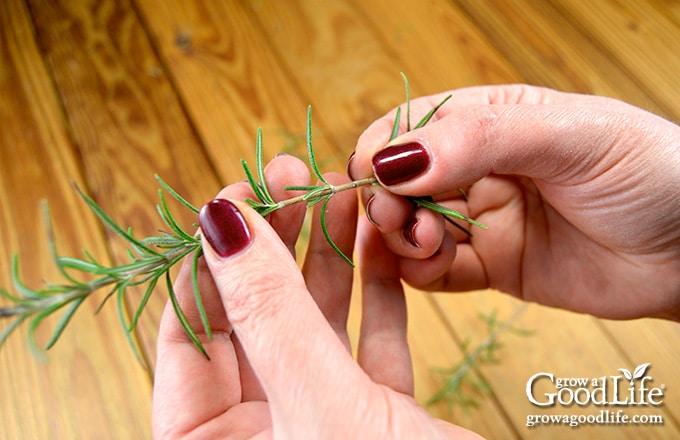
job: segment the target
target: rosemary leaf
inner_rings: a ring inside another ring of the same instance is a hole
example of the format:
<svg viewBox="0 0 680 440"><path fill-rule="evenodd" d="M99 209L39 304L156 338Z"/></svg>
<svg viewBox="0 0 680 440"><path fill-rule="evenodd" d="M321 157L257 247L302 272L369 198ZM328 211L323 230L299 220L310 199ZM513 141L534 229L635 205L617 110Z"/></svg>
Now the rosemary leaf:
<svg viewBox="0 0 680 440"><path fill-rule="evenodd" d="M180 323L188 336L201 353L210 361L210 358L205 350L202 343L198 337L180 306L177 298L168 272L166 272L166 282L169 296L176 315Z"/></svg>
<svg viewBox="0 0 680 440"><path fill-rule="evenodd" d="M158 191L160 203L157 207L159 213L162 219L175 234L180 237L190 242L196 239L192 236L185 232L177 223L171 213L167 205L163 191L159 189Z"/></svg>
<svg viewBox="0 0 680 440"><path fill-rule="evenodd" d="M241 163L245 173L248 181L256 197L263 203L266 198L263 192L261 187L257 181L252 173L248 164L244 159L241 159Z"/></svg>
<svg viewBox="0 0 680 440"><path fill-rule="evenodd" d="M49 350L57 341L63 332L66 326L70 321L75 312L84 301L85 296L74 299L73 301L57 324L55 329L52 335L48 341L45 346L45 350Z"/></svg>
<svg viewBox="0 0 680 440"><path fill-rule="evenodd" d="M389 140L390 141L394 140L399 134L399 130L401 115L401 107L399 107L396 112L395 119Z"/></svg>
<svg viewBox="0 0 680 440"><path fill-rule="evenodd" d="M29 298L38 299L42 297L43 295L30 289L25 285L21 281L19 273L19 262L18 255L14 254L12 261L12 282L15 289L20 295Z"/></svg>
<svg viewBox="0 0 680 440"><path fill-rule="evenodd" d="M256 168L260 185L262 192L261 202L272 205L276 203L271 196L269 191L267 182L265 178L264 167L263 153L262 136L262 129L258 128L257 132L256 147Z"/></svg>
<svg viewBox="0 0 680 440"><path fill-rule="evenodd" d="M415 129L421 128L422 127L428 123L434 115L452 96L453 95L448 95L436 106L432 109L418 122L414 128Z"/></svg>
<svg viewBox="0 0 680 440"><path fill-rule="evenodd" d="M306 131L306 138L308 158L311 167L313 171L320 181L327 185L331 185L324 177L320 170L316 161L315 154L313 149L312 136L312 106L308 106L308 111Z"/></svg>
<svg viewBox="0 0 680 440"><path fill-rule="evenodd" d="M86 195L75 185L76 190L91 209L100 219L100 220L115 232L133 245L139 250L149 254L160 255L160 254L137 240L128 232L124 230L119 226L103 211L99 205L94 202L91 198Z"/></svg>
<svg viewBox="0 0 680 440"><path fill-rule="evenodd" d="M208 339L212 341L212 331L208 320L207 313L202 300L198 279L198 266L200 257L203 255L201 248L194 250L192 261L192 268L191 272L192 276L192 283L194 295L194 298L198 312L202 322L204 330Z"/></svg>
<svg viewBox="0 0 680 440"><path fill-rule="evenodd" d="M402 72L400 72L404 83L406 97L407 113L407 132L411 130L411 106L410 91L410 87L408 79L406 75Z"/></svg>
<svg viewBox="0 0 680 440"><path fill-rule="evenodd" d="M158 280L162 274L162 272L160 272L152 275L152 276L148 282L148 284L144 294L141 299L136 311L131 320L130 324L126 330L131 333L136 328L138 321L150 298L157 284Z"/></svg>
<svg viewBox="0 0 680 440"><path fill-rule="evenodd" d="M127 283L123 282L118 284L116 289L114 290L116 295L117 303L118 317L129 345L131 347L136 358L141 365L145 365L144 359L138 347L137 341L135 339L132 332L128 331L129 325L126 318L126 309L124 300L127 287Z"/></svg>
<svg viewBox="0 0 680 440"><path fill-rule="evenodd" d="M425 198L412 197L411 200L419 206L421 206L449 217L451 217L468 222L485 230L489 228L481 223L467 216L456 210L451 209L443 206Z"/></svg>
<svg viewBox="0 0 680 440"><path fill-rule="evenodd" d="M156 173L155 178L164 189L170 194L178 201L190 210L197 214L198 214L200 210L186 200L170 186Z"/></svg>
<svg viewBox="0 0 680 440"><path fill-rule="evenodd" d="M343 258L350 266L355 267L355 266L352 260L342 252L342 251L335 243L330 236L327 228L325 219L327 211L327 207L332 197L327 197L324 202L321 209L320 218L320 223L324 236L329 244L337 254Z"/></svg>

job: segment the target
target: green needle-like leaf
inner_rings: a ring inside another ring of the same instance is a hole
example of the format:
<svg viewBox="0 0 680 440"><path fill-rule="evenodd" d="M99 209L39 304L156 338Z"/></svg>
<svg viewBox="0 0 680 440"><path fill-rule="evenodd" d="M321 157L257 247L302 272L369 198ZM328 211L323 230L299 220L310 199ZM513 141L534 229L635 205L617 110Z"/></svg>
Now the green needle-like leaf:
<svg viewBox="0 0 680 440"><path fill-rule="evenodd" d="M160 204L156 206L161 217L168 227L178 236L189 242L193 241L196 239L184 231L178 224L172 215L167 205L164 195L163 191L159 189L158 191L160 202Z"/></svg>
<svg viewBox="0 0 680 440"><path fill-rule="evenodd" d="M415 129L421 128L422 127L428 123L435 114L452 96L453 95L448 95L436 106L432 109L418 122L414 128Z"/></svg>
<svg viewBox="0 0 680 440"><path fill-rule="evenodd" d="M161 255L161 254L146 246L133 237L132 235L124 230L113 221L102 209L96 202L86 195L76 186L76 190L91 209L100 219L103 223L138 249L149 254L157 255Z"/></svg>
<svg viewBox="0 0 680 440"><path fill-rule="evenodd" d="M244 170L247 179L257 198L262 202L265 198L263 194L260 186L256 180L247 162L243 159L241 159L241 164Z"/></svg>
<svg viewBox="0 0 680 440"><path fill-rule="evenodd" d="M192 263L192 284L196 306L203 325L204 330L208 339L212 341L212 331L208 320L207 313L202 300L199 284L198 270L199 258L203 255L201 249L197 249L193 254Z"/></svg>
<svg viewBox="0 0 680 440"><path fill-rule="evenodd" d="M48 350L55 344L63 332L65 328L70 321L76 311L79 307L84 301L85 297L84 296L79 298L74 299L58 323L51 337L46 344L45 349Z"/></svg>
<svg viewBox="0 0 680 440"><path fill-rule="evenodd" d="M412 197L411 200L419 206L421 206L449 217L451 217L468 222L485 230L489 228L481 223L467 216L456 210L451 209L443 206L425 198L420 198Z"/></svg>
<svg viewBox="0 0 680 440"><path fill-rule="evenodd" d="M166 271L166 283L171 303L181 325L190 339L203 355L210 361L210 358L205 350L202 343L198 337L180 306L173 287L169 274Z"/></svg>
<svg viewBox="0 0 680 440"><path fill-rule="evenodd" d="M0 334L0 346L2 346L9 335L27 319L29 315L18 315Z"/></svg>
<svg viewBox="0 0 680 440"><path fill-rule="evenodd" d="M309 162L311 167L313 171L320 181L327 185L331 185L324 177L319 169L315 156L313 148L312 137L312 110L311 106L308 106L308 112L306 132L306 138L308 157Z"/></svg>
<svg viewBox="0 0 680 440"><path fill-rule="evenodd" d="M270 204L275 204L275 202L270 194L265 176L264 167L262 137L262 129L258 128L257 132L256 149L256 169L258 176L260 188L261 188L263 197L261 199L263 203Z"/></svg>
<svg viewBox="0 0 680 440"><path fill-rule="evenodd" d="M158 273L153 276L148 282L148 284L144 294L140 302L127 330L128 332L132 332L136 328L138 321L150 298L157 284L158 280L162 273Z"/></svg>
<svg viewBox="0 0 680 440"><path fill-rule="evenodd" d="M396 111L395 120L392 129L390 137L390 141L394 140L399 134L400 121L401 115L401 107L398 107Z"/></svg>
<svg viewBox="0 0 680 440"><path fill-rule="evenodd" d="M412 130L411 129L411 106L410 91L410 87L409 82L406 76L403 72L399 73L401 74L404 84L406 97L407 115L407 132Z"/></svg>
<svg viewBox="0 0 680 440"><path fill-rule="evenodd" d="M337 246L330 236L326 224L326 217L327 207L330 201L331 197L327 197L322 206L320 216L320 222L321 226L324 236L329 244L339 256L340 256L349 264L354 268L354 264L350 258L343 253L341 249Z"/></svg>
<svg viewBox="0 0 680 440"><path fill-rule="evenodd" d="M127 286L127 284L123 282L117 286L116 293L118 317L129 345L131 347L136 358L141 365L144 365L145 363L132 332L128 331L130 324L127 323L126 314L126 309L124 300L124 296Z"/></svg>
<svg viewBox="0 0 680 440"><path fill-rule="evenodd" d="M170 186L158 175L156 173L155 177L156 179L162 187L164 189L182 204L190 210L197 214L198 214L200 210L186 200Z"/></svg>

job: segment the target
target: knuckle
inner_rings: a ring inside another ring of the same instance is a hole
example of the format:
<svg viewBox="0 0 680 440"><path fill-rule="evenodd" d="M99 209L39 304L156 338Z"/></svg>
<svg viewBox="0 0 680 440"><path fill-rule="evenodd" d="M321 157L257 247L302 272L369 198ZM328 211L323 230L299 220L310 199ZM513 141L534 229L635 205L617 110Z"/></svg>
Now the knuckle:
<svg viewBox="0 0 680 440"><path fill-rule="evenodd" d="M270 265L263 265L255 270L250 270L246 273L242 273L232 279L229 288L229 292L223 300L228 319L234 325L246 325L250 327L275 316L286 296L284 290L286 290L283 278L273 271Z"/></svg>

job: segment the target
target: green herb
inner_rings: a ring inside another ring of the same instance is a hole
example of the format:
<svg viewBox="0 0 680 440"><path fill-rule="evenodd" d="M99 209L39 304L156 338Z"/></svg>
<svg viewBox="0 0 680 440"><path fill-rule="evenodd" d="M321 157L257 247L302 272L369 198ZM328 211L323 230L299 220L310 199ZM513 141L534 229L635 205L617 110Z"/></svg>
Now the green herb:
<svg viewBox="0 0 680 440"><path fill-rule="evenodd" d="M432 405L445 401L450 412L457 405L466 411L470 408L479 406L479 402L472 396L476 393L487 393L492 394L493 390L482 374L480 367L485 364L492 364L500 362L496 353L505 345L499 340L505 331L522 336L531 336L534 332L512 326L526 308L526 304L521 304L506 321L498 321L496 310L487 315L480 313L479 317L486 325L487 337L477 344L474 348L470 349L471 339L467 338L462 343L463 359L451 368L440 369L436 370L445 377L441 387L425 404Z"/></svg>
<svg viewBox="0 0 680 440"><path fill-rule="evenodd" d="M129 244L130 263L108 266L99 263L89 252L84 251L84 258L63 257L58 254L46 205L43 204L52 258L66 283L56 284L48 283L42 288L34 290L26 286L19 278L18 257L13 257L12 276L15 293L0 288L0 294L13 304L0 309L0 318L10 319L10 323L0 334L0 346L23 322L29 322L28 335L31 347L37 349L36 331L46 317L64 311L45 347L49 349L59 338L73 315L86 298L99 289L108 289L108 294L98 309L112 296L116 297L120 321L137 356L141 359L132 335L140 317L161 277L165 278L171 302L178 319L188 336L205 357L209 358L195 330L189 323L178 302L169 277L170 268L191 254L194 297L206 338L211 339L211 329L198 287L198 263L202 253L200 236L188 232L180 226L168 207L165 194L169 194L182 205L196 214L199 210L187 201L160 178L155 176L161 186L159 194L158 214L169 230L158 235L139 239L108 216L96 202L77 189L81 197L102 222ZM294 203L306 203L309 207L322 203L320 221L323 233L330 246L352 266L352 260L342 252L329 235L326 225L327 206L332 197L340 192L378 183L375 176L336 186L328 182L320 171L313 149L311 107L308 107L306 138L308 161L320 184L315 186L290 186L285 189L305 191L303 195L278 202L273 199L265 177L261 129L257 131L255 173L251 170L247 162L240 160L255 198L245 200L263 217ZM451 219L457 219L485 229L484 225L456 211L437 204L429 197L410 197L414 204L442 214L447 221L468 232ZM127 287L147 286L132 319L127 323L124 300ZM428 123L438 110L451 96L444 99L413 127L418 129ZM403 75L407 96L407 130L411 129L410 112L410 94L407 78ZM401 111L398 109L391 138L398 137ZM74 273L87 274L92 280L82 282Z"/></svg>
<svg viewBox="0 0 680 440"><path fill-rule="evenodd" d="M121 323L137 356L141 359L131 334L160 277L167 275L172 267L186 256L201 251L200 238L184 231L177 223L166 202L163 191L159 190L160 201L158 211L165 224L172 232L140 239L135 238L131 231L122 228L104 212L98 204L76 188L82 198L103 223L129 243L130 262L108 267L100 263L86 251L83 259L60 256L56 248L46 203L42 203L51 254L56 266L67 283L47 284L42 288L34 290L29 288L20 280L19 273L18 256L13 257L12 278L16 294L11 294L5 289L0 289L0 295L10 300L14 305L0 309L0 317L15 319L0 334L0 346L22 322L30 320L28 334L31 347L37 348L35 333L44 318L61 310L65 310L44 349L49 349L58 340L72 316L86 298L99 289L109 289L104 301L116 295ZM128 287L146 285L146 290L131 322L127 322L123 299ZM196 212L196 208L177 195L163 180L157 177L162 187L189 209ZM90 281L82 281L72 274L77 273L93 275ZM194 333L190 326L184 326L188 334ZM196 346L204 352L200 341ZM198 301L199 308L203 313L202 306ZM205 332L209 335L209 325Z"/></svg>

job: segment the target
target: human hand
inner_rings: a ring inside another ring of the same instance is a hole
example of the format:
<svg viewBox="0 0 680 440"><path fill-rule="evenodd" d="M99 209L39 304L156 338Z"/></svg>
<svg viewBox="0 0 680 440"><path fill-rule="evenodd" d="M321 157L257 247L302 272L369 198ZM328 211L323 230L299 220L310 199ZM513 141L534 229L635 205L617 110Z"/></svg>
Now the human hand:
<svg viewBox="0 0 680 440"><path fill-rule="evenodd" d="M452 98L425 127L406 133L388 144L395 111L376 121L361 137L347 170L355 180L376 174L382 185L363 192L369 218L381 231L390 249L399 257L400 274L410 285L429 290L463 291L492 287L529 301L610 318L620 319L653 316L680 320L680 126L622 102L608 98L562 93L546 89L520 85L465 88L452 92ZM460 211L490 227L488 231L474 230L472 239L445 225L441 216L422 208L416 210L404 197L431 195L440 203ZM413 120L417 120L441 100L444 94L412 101ZM469 199L466 203L457 188L466 189Z"/></svg>
<svg viewBox="0 0 680 440"><path fill-rule="evenodd" d="M246 183L226 187L218 196L220 200L209 203L200 213L205 259L199 269L200 290L214 332L212 341L202 340L211 360L206 360L187 337L170 306L164 311L159 334L153 405L154 434L158 438L410 438L479 438L474 434L429 416L413 399L413 380L406 336L406 310L394 256L385 247L378 232L364 222L360 230L364 246L358 251L360 262L371 258L376 264L372 271L363 272L363 309L358 361L352 360L346 328L352 282L352 268L328 246L318 225L318 207L303 268L300 272L293 254L306 207L295 204L264 219L244 203L224 201L253 197ZM349 192L336 194L328 206L327 225L332 238L347 255L352 253L357 215L356 194ZM275 200L292 195L279 189L286 185L309 185L309 174L304 164L289 155L274 158L265 171ZM202 327L193 299L190 265L182 266L174 288L187 317L195 330ZM332 184L347 180L343 176L329 175Z"/></svg>

